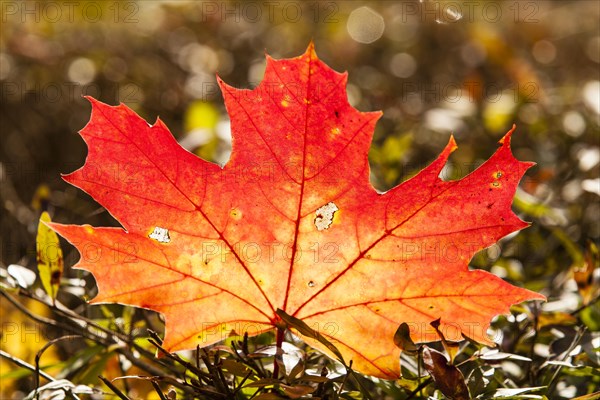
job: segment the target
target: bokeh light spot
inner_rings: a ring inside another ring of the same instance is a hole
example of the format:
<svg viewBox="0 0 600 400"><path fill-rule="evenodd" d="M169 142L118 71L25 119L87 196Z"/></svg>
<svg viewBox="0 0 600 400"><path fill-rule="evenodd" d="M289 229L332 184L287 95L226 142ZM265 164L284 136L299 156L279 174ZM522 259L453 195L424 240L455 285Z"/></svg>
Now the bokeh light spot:
<svg viewBox="0 0 600 400"><path fill-rule="evenodd" d="M385 23L383 17L369 7L363 6L352 11L347 21L347 30L352 39L360 43L369 44L379 39L383 34L385 27Z"/></svg>
<svg viewBox="0 0 600 400"><path fill-rule="evenodd" d="M96 66L89 58L79 57L72 61L69 66L67 74L70 81L75 82L81 85L85 85L93 81L95 77L96 73Z"/></svg>

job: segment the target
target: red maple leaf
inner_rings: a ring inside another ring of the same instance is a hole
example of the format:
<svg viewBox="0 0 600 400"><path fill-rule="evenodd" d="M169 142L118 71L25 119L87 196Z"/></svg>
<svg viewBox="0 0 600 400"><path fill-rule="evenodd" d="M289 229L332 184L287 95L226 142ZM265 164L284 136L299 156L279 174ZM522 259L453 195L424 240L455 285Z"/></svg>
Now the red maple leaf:
<svg viewBox="0 0 600 400"><path fill-rule="evenodd" d="M438 159L413 178L381 195L369 183L368 149L379 112L359 112L348 104L345 88L347 75L335 72L318 59L311 45L301 57L277 61L268 57L264 81L254 90L236 90L219 80L231 121L233 152L224 168L203 160L181 148L160 119L152 127L126 106L112 107L92 99L92 117L80 133L90 149L85 165L64 179L97 199L122 225L124 229L53 224L53 228L77 247L82 257L76 267L92 272L100 290L94 302L118 302L163 312L166 319L165 347L172 351L210 345L233 332L255 334L271 329L280 321L276 309L300 319L332 341L359 372L391 379L399 374L398 351L392 337L401 322L409 323L414 341L438 340L428 323L441 317L441 329L449 339L459 338L461 332L480 342L491 343L485 332L492 316L507 312L510 305L528 299L544 299L540 294L512 286L486 271L468 271L468 263L475 252L526 226L510 209L518 182L531 164L514 159L509 146L512 129L501 141L502 145L490 159L469 176L457 181L441 181L439 174L456 145L452 137ZM308 343L323 350L321 343L306 337Z"/></svg>

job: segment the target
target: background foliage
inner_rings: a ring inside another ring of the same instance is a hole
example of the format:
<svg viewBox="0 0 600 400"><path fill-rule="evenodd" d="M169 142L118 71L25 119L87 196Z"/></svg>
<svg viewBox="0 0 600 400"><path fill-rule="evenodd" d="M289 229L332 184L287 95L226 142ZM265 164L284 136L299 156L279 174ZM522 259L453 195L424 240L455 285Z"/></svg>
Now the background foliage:
<svg viewBox="0 0 600 400"><path fill-rule="evenodd" d="M156 398L171 387L189 394L199 385L219 393L240 386L237 396L273 396L268 378L273 355L268 335L237 344L234 338L207 355L193 352L180 355L188 361L169 358L153 362L156 347L148 341L148 328L160 334L163 328L158 314L119 306L88 307L84 301L95 295L93 277L69 269L79 256L63 242L66 269L56 305L52 305L38 283L18 290L6 271L11 263L36 271L35 236L40 211L48 210L54 221L107 226L117 223L88 196L63 182L59 176L84 164L85 145L77 133L89 119L89 104L80 96L91 95L110 104L124 102L151 122L159 115L185 147L207 159L223 163L229 155L229 125L214 75L237 87L254 87L262 77L265 50L275 58L297 56L313 40L320 58L336 70L349 70L349 101L361 111L383 110L370 155L373 185L383 191L406 179L433 160L453 132L460 146L444 173L446 178L463 177L494 151L497 141L514 122L518 127L512 146L518 159L538 162L523 181L513 208L533 226L474 257L472 267L489 270L516 284L544 293L550 302L523 304L493 323L501 354L479 357L479 346L465 342L457 359L473 397L573 398L597 391L600 380L598 283L598 257L600 197L600 4L595 1L524 1L368 2L353 1L293 2L91 1L68 2L0 1L0 150L1 320L0 398L20 398L37 387L33 373L14 360L35 364L36 353L56 338L39 359L43 370L53 378L97 388L93 398L113 392L96 377L162 376L169 379L121 379L112 384L131 398ZM296 376L288 368L287 389L278 388L279 396L302 396L305 385L322 395L404 398L441 394L417 365L416 358L404 360L405 378L397 383L360 379L290 338L289 352L304 360ZM331 380L300 379L308 373L319 376L326 365ZM243 348L242 354L260 353L239 359L226 349ZM193 368L197 356L199 366L216 362L216 369ZM169 381L186 375L189 385ZM523 387L523 393L505 391ZM39 386L49 382L41 376Z"/></svg>

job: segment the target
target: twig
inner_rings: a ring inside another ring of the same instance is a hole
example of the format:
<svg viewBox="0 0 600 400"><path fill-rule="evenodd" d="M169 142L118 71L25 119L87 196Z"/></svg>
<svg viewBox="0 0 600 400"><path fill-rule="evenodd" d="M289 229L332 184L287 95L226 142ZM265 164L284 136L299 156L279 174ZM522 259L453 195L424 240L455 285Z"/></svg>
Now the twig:
<svg viewBox="0 0 600 400"><path fill-rule="evenodd" d="M232 393L232 396L236 396L239 391L243 388L243 385L246 381L252 374L252 371L249 371L240 382L234 389Z"/></svg>
<svg viewBox="0 0 600 400"><path fill-rule="evenodd" d="M191 371L199 377L204 377L206 378L211 376L195 366L191 363L186 361L176 354L171 353L161 346L156 340L152 339L148 339L149 342L160 350L164 355L173 360L179 363L183 366ZM206 363L204 359L202 360Z"/></svg>
<svg viewBox="0 0 600 400"><path fill-rule="evenodd" d="M20 311L32 319L43 324L52 326L59 327L66 330L72 331L69 326L52 319L47 318L33 314L25 307L21 303L17 301L10 295L3 290L0 290L0 294L4 297L14 306Z"/></svg>
<svg viewBox="0 0 600 400"><path fill-rule="evenodd" d="M344 377L336 394L336 400L341 395L343 388L345 385L347 381L350 374L351 374L351 370L347 369ZM350 362L350 367L352 364L352 359Z"/></svg>
<svg viewBox="0 0 600 400"><path fill-rule="evenodd" d="M132 347L142 355L149 359L154 359L154 355L150 352L137 344L129 336L113 331L98 324L94 321L72 311L65 306L58 302L54 305L48 303L26 291L21 291L25 296L43 304L60 314L64 316L69 320L76 324L78 328L82 329L87 332L89 332L89 325L90 326L99 331L103 332L107 335L116 338ZM176 373L178 372L165 363L164 365L172 372ZM87 324L88 326L83 326L75 321L79 320ZM73 329L65 328L63 324L63 329L76 333ZM21 305L20 309L25 313L25 309ZM101 338L97 334L93 334L97 338ZM114 338L112 342L117 342ZM92 338L92 340L99 341Z"/></svg>
<svg viewBox="0 0 600 400"><path fill-rule="evenodd" d="M38 397L37 396L38 391L39 387L39 379L40 371L39 362L41 357L45 350L54 344L60 341L68 339L80 338L83 336L77 335L69 335L67 336L63 336L52 340L45 344L37 353L35 357L35 392L34 396Z"/></svg>
<svg viewBox="0 0 600 400"><path fill-rule="evenodd" d="M219 393L223 393L229 395L230 393L229 388L226 382L223 382L222 378L222 374L218 374L220 369L216 366L210 361L208 352L204 349L202 349L202 353L200 355L208 370L212 379L212 381L215 385Z"/></svg>
<svg viewBox="0 0 600 400"><path fill-rule="evenodd" d="M151 383L161 400L168 400L165 396L160 387L154 380L150 380Z"/></svg>
<svg viewBox="0 0 600 400"><path fill-rule="evenodd" d="M0 356L8 360L21 367L29 370L35 373L36 371L36 367L18 358L11 355L3 350L0 350ZM56 380L51 376L42 370L38 371L39 375L52 382Z"/></svg>
<svg viewBox="0 0 600 400"><path fill-rule="evenodd" d="M84 326L75 323L70 315L66 320L76 324L76 327L31 313L28 309L10 295L1 289L0 294L3 296L21 312L33 320L42 324L53 326L64 330L71 333L79 334L88 339L107 347L120 343L113 336L119 336L115 333L102 327L98 328L102 331L108 333L109 337L100 337L89 329L90 325L95 328L100 326L92 322ZM176 378L169 376L162 370L144 362L122 347L116 347L115 352L124 356L134 365L144 371L152 375L160 375L172 381L171 384L187 393L194 394L194 390ZM26 292L21 289L20 293L49 307L53 306ZM154 361L155 359L154 355L146 350L144 350L139 353ZM173 366L163 363L160 364L168 368L171 372L178 373ZM137 350L142 349L138 345L127 343ZM86 322L84 317L74 314L73 317L80 318ZM52 308L58 311L63 311L63 310Z"/></svg>
<svg viewBox="0 0 600 400"><path fill-rule="evenodd" d="M114 385L107 379L100 375L98 375L98 378L104 382L120 399L125 400L131 400L129 397L124 394Z"/></svg>
<svg viewBox="0 0 600 400"><path fill-rule="evenodd" d="M600 300L600 295L596 296L596 297L585 304L582 305L575 310L570 313L572 315L576 315L588 307L592 306L593 305Z"/></svg>
<svg viewBox="0 0 600 400"><path fill-rule="evenodd" d="M257 372L260 377L266 377L267 374L262 363L258 363L251 357L247 357L250 353L248 346L248 336L247 331L244 335L242 342L238 341L241 345L241 351L244 356L240 355L240 351L238 351L238 347L235 342L231 342L231 346L234 351L234 355L238 360L251 369Z"/></svg>
<svg viewBox="0 0 600 400"><path fill-rule="evenodd" d="M529 357L532 361L528 364L527 375L529 376L529 380L530 386L535 386L535 380L533 368L533 362L535 352L535 345L538 337L539 331L539 311L538 302L533 302L533 323L534 335L532 339L531 344L529 351Z"/></svg>
<svg viewBox="0 0 600 400"><path fill-rule="evenodd" d="M422 382L410 393L409 393L408 397L405 398L405 400L409 400L413 398L414 396L431 383L433 382L432 378L430 377L427 378L427 379Z"/></svg>
<svg viewBox="0 0 600 400"><path fill-rule="evenodd" d="M582 339L585 332L586 328L576 330L576 335L574 339L567 350L561 354L563 354L561 361L565 360ZM559 365L548 383L546 393L549 395L554 390L555 380L563 366Z"/></svg>

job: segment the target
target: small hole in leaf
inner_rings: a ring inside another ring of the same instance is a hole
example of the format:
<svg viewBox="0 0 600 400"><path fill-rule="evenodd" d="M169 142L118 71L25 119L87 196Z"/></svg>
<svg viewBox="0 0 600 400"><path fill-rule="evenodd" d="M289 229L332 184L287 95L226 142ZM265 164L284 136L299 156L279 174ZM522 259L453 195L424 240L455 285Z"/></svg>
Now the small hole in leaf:
<svg viewBox="0 0 600 400"><path fill-rule="evenodd" d="M314 287L315 285L314 280L313 282L312 280L308 282L308 286L310 287Z"/></svg>
<svg viewBox="0 0 600 400"><path fill-rule="evenodd" d="M232 208L230 211L230 217L235 220L240 220L242 217L242 213L239 209L235 208Z"/></svg>

